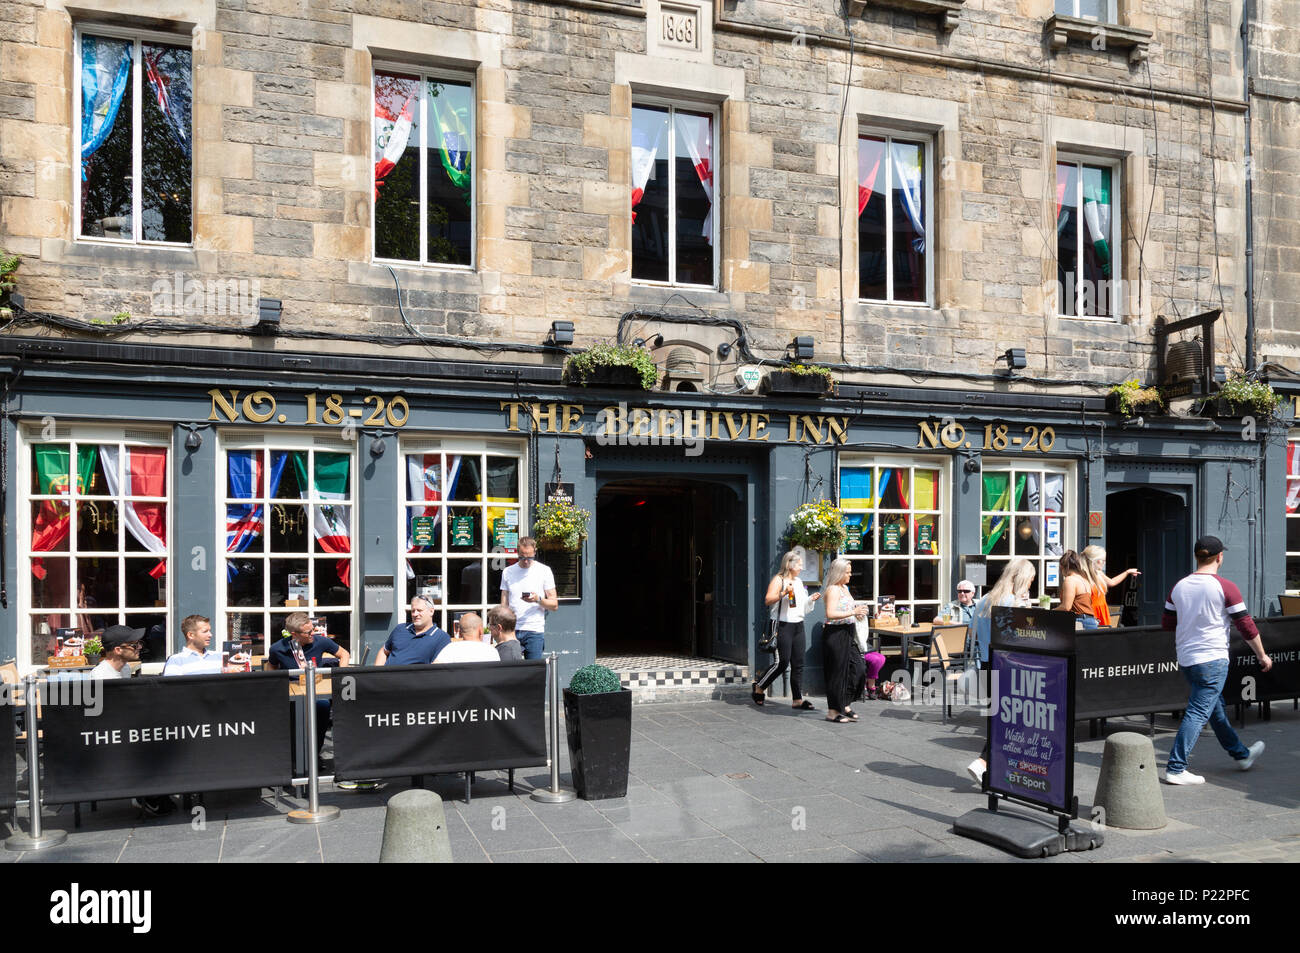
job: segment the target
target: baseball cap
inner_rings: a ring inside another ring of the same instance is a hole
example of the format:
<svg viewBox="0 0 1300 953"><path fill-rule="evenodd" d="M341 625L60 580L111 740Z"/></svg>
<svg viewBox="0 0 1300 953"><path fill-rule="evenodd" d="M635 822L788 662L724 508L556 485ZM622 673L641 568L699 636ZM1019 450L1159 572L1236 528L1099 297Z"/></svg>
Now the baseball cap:
<svg viewBox="0 0 1300 953"><path fill-rule="evenodd" d="M1209 558L1215 556L1224 551L1225 547L1221 540L1217 537L1212 535L1205 535L1198 538L1195 543L1194 549L1195 555L1199 558Z"/></svg>
<svg viewBox="0 0 1300 953"><path fill-rule="evenodd" d="M134 629L124 625L114 625L107 628L104 632L101 639L104 650L107 651L124 644L143 640L144 629Z"/></svg>

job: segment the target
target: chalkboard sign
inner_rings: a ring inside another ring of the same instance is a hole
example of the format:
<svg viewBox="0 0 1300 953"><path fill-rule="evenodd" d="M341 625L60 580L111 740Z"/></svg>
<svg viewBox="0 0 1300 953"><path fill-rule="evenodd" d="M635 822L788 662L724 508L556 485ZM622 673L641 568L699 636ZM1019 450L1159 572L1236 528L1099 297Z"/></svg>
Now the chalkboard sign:
<svg viewBox="0 0 1300 953"><path fill-rule="evenodd" d="M552 570L556 585L557 598L561 601L581 600L582 558L582 551L570 551L555 549L539 552L539 559Z"/></svg>

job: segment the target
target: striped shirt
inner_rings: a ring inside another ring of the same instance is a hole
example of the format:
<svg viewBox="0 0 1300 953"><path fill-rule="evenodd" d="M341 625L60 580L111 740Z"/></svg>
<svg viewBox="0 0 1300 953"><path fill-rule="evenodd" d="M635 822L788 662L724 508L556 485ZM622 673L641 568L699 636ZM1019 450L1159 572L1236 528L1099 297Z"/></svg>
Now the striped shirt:
<svg viewBox="0 0 1300 953"><path fill-rule="evenodd" d="M222 656L220 652L210 651L202 655L192 648L188 646L167 659L162 675L167 676L197 675L204 674L220 674L222 670Z"/></svg>
<svg viewBox="0 0 1300 953"><path fill-rule="evenodd" d="M1180 668L1228 658L1229 624L1235 624L1244 639L1249 640L1258 637L1259 633L1237 586L1213 573L1193 573L1178 582L1171 591L1166 602L1162 623L1163 629L1176 631L1177 660Z"/></svg>

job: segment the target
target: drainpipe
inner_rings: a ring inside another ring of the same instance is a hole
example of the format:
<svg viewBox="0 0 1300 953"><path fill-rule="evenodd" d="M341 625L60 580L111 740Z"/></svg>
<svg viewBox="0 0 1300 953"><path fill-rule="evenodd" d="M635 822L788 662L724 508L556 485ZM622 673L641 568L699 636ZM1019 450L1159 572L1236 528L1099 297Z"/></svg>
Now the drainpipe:
<svg viewBox="0 0 1300 953"><path fill-rule="evenodd" d="M1241 31L1243 58L1244 97L1246 102L1245 121L1245 220L1246 233L1245 266L1246 271L1245 292L1246 318L1245 371L1250 374L1255 368L1254 258L1253 225L1253 193L1252 112L1251 105L1253 93L1249 36L1251 18L1250 13L1252 0L1244 0Z"/></svg>

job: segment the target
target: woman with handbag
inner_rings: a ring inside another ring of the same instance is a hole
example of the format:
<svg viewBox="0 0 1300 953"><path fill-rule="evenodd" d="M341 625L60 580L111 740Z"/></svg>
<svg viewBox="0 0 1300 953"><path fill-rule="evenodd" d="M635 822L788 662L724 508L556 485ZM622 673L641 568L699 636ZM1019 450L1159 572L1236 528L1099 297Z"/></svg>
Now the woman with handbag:
<svg viewBox="0 0 1300 953"><path fill-rule="evenodd" d="M769 638L775 629L777 659L754 683L751 696L756 705L763 706L767 688L789 667L791 681L792 707L798 711L813 711L815 707L801 696L801 688L806 642L804 615L808 606L822 597L820 593L810 595L799 576L803 569L803 557L796 551L791 551L782 558L781 570L771 581L765 597L765 604L771 607L769 623Z"/></svg>
<svg viewBox="0 0 1300 953"><path fill-rule="evenodd" d="M857 716L849 706L861 696L867 670L855 638L856 622L866 617L868 611L866 605L856 605L848 587L852 567L848 558L840 557L833 561L826 575L826 623L822 632L823 665L828 707L826 720L840 724L858 721Z"/></svg>

